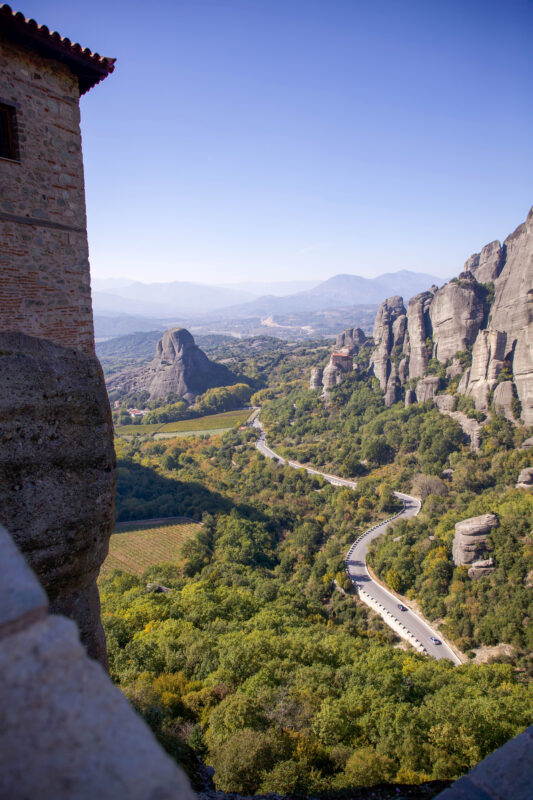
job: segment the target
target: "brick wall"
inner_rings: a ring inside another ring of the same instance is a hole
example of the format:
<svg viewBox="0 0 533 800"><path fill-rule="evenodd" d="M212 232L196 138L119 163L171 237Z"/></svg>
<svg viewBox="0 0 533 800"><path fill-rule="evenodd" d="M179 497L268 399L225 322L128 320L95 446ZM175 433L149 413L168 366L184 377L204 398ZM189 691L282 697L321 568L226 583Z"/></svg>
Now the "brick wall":
<svg viewBox="0 0 533 800"><path fill-rule="evenodd" d="M89 269L83 168L81 143L78 81L69 68L58 61L42 57L30 49L12 44L0 35L0 101L16 106L19 163L0 159L0 331L20 331L89 353L94 353L94 342Z"/></svg>

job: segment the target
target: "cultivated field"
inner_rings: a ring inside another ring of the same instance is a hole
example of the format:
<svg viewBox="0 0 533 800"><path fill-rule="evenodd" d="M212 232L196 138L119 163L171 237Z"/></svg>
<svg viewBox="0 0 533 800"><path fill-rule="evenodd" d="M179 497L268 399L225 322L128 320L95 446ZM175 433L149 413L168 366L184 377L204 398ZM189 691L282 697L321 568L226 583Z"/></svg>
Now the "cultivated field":
<svg viewBox="0 0 533 800"><path fill-rule="evenodd" d="M242 425L253 412L249 409L240 409L240 410L208 415L192 419L160 424L133 425L117 426L115 430L118 435L128 437L138 435L164 436L164 438L174 435L209 434L215 432L221 432Z"/></svg>
<svg viewBox="0 0 533 800"><path fill-rule="evenodd" d="M150 566L169 561L176 563L181 562L181 549L185 541L195 534L200 527L199 523L185 521L181 518L175 518L164 522L160 520L151 523L146 521L139 523L120 523L118 531L111 535L109 553L101 569L101 575L105 575L114 569L119 569L133 574L140 575Z"/></svg>

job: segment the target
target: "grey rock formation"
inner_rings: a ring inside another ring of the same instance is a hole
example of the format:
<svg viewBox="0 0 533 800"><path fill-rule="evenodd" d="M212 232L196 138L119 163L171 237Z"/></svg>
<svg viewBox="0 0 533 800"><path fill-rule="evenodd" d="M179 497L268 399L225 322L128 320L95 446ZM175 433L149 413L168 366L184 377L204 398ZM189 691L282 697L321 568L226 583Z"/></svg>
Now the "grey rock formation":
<svg viewBox="0 0 533 800"><path fill-rule="evenodd" d="M310 389L313 390L322 389L323 369L316 367L311 370L310 383Z"/></svg>
<svg viewBox="0 0 533 800"><path fill-rule="evenodd" d="M530 489L533 485L533 467L524 468L520 473L516 484L516 488L523 488Z"/></svg>
<svg viewBox="0 0 533 800"><path fill-rule="evenodd" d="M433 399L439 387L440 381L439 377L434 375L430 375L419 380L415 388L417 402L421 403L427 401L425 400Z"/></svg>
<svg viewBox="0 0 533 800"><path fill-rule="evenodd" d="M374 374L379 380L381 389L385 394L385 402L388 406L397 401L400 384L398 370L393 364L391 357L398 359L403 352L407 327L407 319L402 297L396 296L384 301L380 306L377 313L374 326L373 337L376 345L370 361ZM405 363L402 368L402 372L405 373Z"/></svg>
<svg viewBox="0 0 533 800"><path fill-rule="evenodd" d="M459 391L473 397L476 407L485 413L488 409L487 393L496 387L498 376L504 365L505 354L506 336L503 332L493 329L480 331L477 337L472 352L472 366L468 372L468 377L463 376L465 380L459 384Z"/></svg>
<svg viewBox="0 0 533 800"><path fill-rule="evenodd" d="M329 390L340 383L342 379L343 373L340 368L330 361L326 367L323 372L323 387L325 391Z"/></svg>
<svg viewBox="0 0 533 800"><path fill-rule="evenodd" d="M479 283L485 283L494 282L502 270L505 258L505 252L499 241L493 241L482 248L481 253L472 255L465 263L464 271L470 271Z"/></svg>
<svg viewBox="0 0 533 800"><path fill-rule="evenodd" d="M447 378L452 378L457 377L463 373L463 367L461 363L458 359L453 359L451 364L446 368L446 374Z"/></svg>
<svg viewBox="0 0 533 800"><path fill-rule="evenodd" d="M456 420L469 440L471 452L478 452L480 444L480 433L482 426L477 420L469 417L465 414L458 411L454 411L455 399L452 395L437 395L434 399L434 403L441 413L447 415Z"/></svg>
<svg viewBox="0 0 533 800"><path fill-rule="evenodd" d="M355 355L363 344L368 341L368 338L361 328L352 328L344 331L336 337L335 348L337 350L345 350L350 354Z"/></svg>
<svg viewBox="0 0 533 800"><path fill-rule="evenodd" d="M495 296L491 311L491 328L505 332L506 338L505 350L512 362L514 380L522 407L522 418L526 425L533 425L533 207L525 223L519 226L504 242L505 256L505 264L495 284Z"/></svg>
<svg viewBox="0 0 533 800"><path fill-rule="evenodd" d="M480 560L473 562L471 566L468 570L468 577L473 580L488 576L494 571L495 567L493 558L487 558L489 559Z"/></svg>
<svg viewBox="0 0 533 800"><path fill-rule="evenodd" d="M175 393L191 404L199 394L210 388L230 385L236 382L236 378L225 366L211 361L195 343L193 336L184 328L168 329L157 344L155 357L150 364L139 369L127 370L111 377L108 381L109 390L120 387L129 391L149 391L150 400L164 398L171 393Z"/></svg>
<svg viewBox="0 0 533 800"><path fill-rule="evenodd" d="M388 407L394 404L399 399L400 385L400 381L398 375L398 371L395 365L392 364L384 396L385 405Z"/></svg>
<svg viewBox="0 0 533 800"><path fill-rule="evenodd" d="M493 402L496 413L503 415L510 421L515 422L512 406L514 397L514 385L512 381L503 381L496 386L493 397Z"/></svg>
<svg viewBox="0 0 533 800"><path fill-rule="evenodd" d="M491 530L499 525L498 519L496 514L488 513L477 517L467 519L460 522L456 523L452 550L454 563L457 565L469 565L479 560L484 554L486 550L486 540Z"/></svg>
<svg viewBox="0 0 533 800"><path fill-rule="evenodd" d="M429 311L433 330L434 349L433 356L443 363L451 358L459 351L463 351L473 344L485 318L487 310L484 298L485 294L482 288L472 277L465 277L447 284L436 292Z"/></svg>
<svg viewBox="0 0 533 800"><path fill-rule="evenodd" d="M418 294L409 301L407 310L409 342L409 378L414 379L422 377L426 370L430 355L427 344L427 339L432 336L432 325L429 312L434 296L433 292L429 291Z"/></svg>
<svg viewBox="0 0 533 800"><path fill-rule="evenodd" d="M416 402L416 395L413 389L407 389L405 395L405 407L412 405Z"/></svg>
<svg viewBox="0 0 533 800"><path fill-rule="evenodd" d="M519 449L523 449L527 450L533 448L533 437L530 437L525 440L524 441Z"/></svg>
<svg viewBox="0 0 533 800"><path fill-rule="evenodd" d="M99 617L99 600L95 580L107 553L114 513L115 463L112 421L101 367L95 357L19 333L0 333L0 428L2 445L0 449L0 522L6 526L49 595L52 611L74 618L90 655L106 664L105 639Z"/></svg>

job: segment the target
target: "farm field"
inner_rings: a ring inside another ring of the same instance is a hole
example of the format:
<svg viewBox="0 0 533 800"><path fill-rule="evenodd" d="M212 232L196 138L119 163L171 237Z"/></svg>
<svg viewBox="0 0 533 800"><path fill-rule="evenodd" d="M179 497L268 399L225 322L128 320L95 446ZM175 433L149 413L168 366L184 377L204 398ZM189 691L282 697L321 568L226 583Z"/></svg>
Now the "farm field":
<svg viewBox="0 0 533 800"><path fill-rule="evenodd" d="M171 435L189 434L200 433L207 434L224 431L242 425L253 412L249 409L241 409L239 410L208 415L192 419L160 424L133 425L117 426L116 431L117 435L123 436L148 435L164 435L164 439Z"/></svg>
<svg viewBox="0 0 533 800"><path fill-rule="evenodd" d="M150 566L169 561L177 563L181 562L181 549L184 543L197 532L200 526L197 522L185 521L181 518L175 518L167 521L156 520L150 523L146 521L141 522L121 523L111 537L110 542L109 553L101 569L101 575L106 575L114 569L119 569L139 576Z"/></svg>

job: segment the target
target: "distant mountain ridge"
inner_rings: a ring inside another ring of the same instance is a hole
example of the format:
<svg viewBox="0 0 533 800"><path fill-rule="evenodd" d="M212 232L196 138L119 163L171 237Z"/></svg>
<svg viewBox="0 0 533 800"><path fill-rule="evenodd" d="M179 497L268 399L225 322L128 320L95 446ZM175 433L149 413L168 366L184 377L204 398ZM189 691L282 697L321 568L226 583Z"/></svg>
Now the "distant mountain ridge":
<svg viewBox="0 0 533 800"><path fill-rule="evenodd" d="M378 304L386 297L397 293L409 298L433 283L439 285L444 281L432 275L402 270L372 278L348 274L338 274L309 288L286 295L269 294L258 297L253 292L244 290L243 286L273 286L283 290L283 284L297 286L305 282L252 283L230 286L213 286L190 282L177 281L164 283L151 283L133 282L126 285L106 285L100 280L96 285L107 289L103 292L97 290L93 292L93 302L96 315L107 316L123 314L156 317L180 317L188 319L216 314L220 316L240 318L276 314L323 311L355 305Z"/></svg>
<svg viewBox="0 0 533 800"><path fill-rule="evenodd" d="M226 313L231 313L238 317L247 316L326 310L354 305L381 303L384 297L400 293L410 298L432 284L439 285L443 283L443 279L427 274L402 270L394 273L389 273L373 278L365 278L357 275L345 274L336 275L311 289L285 297L268 296L259 298L248 303L226 309Z"/></svg>

